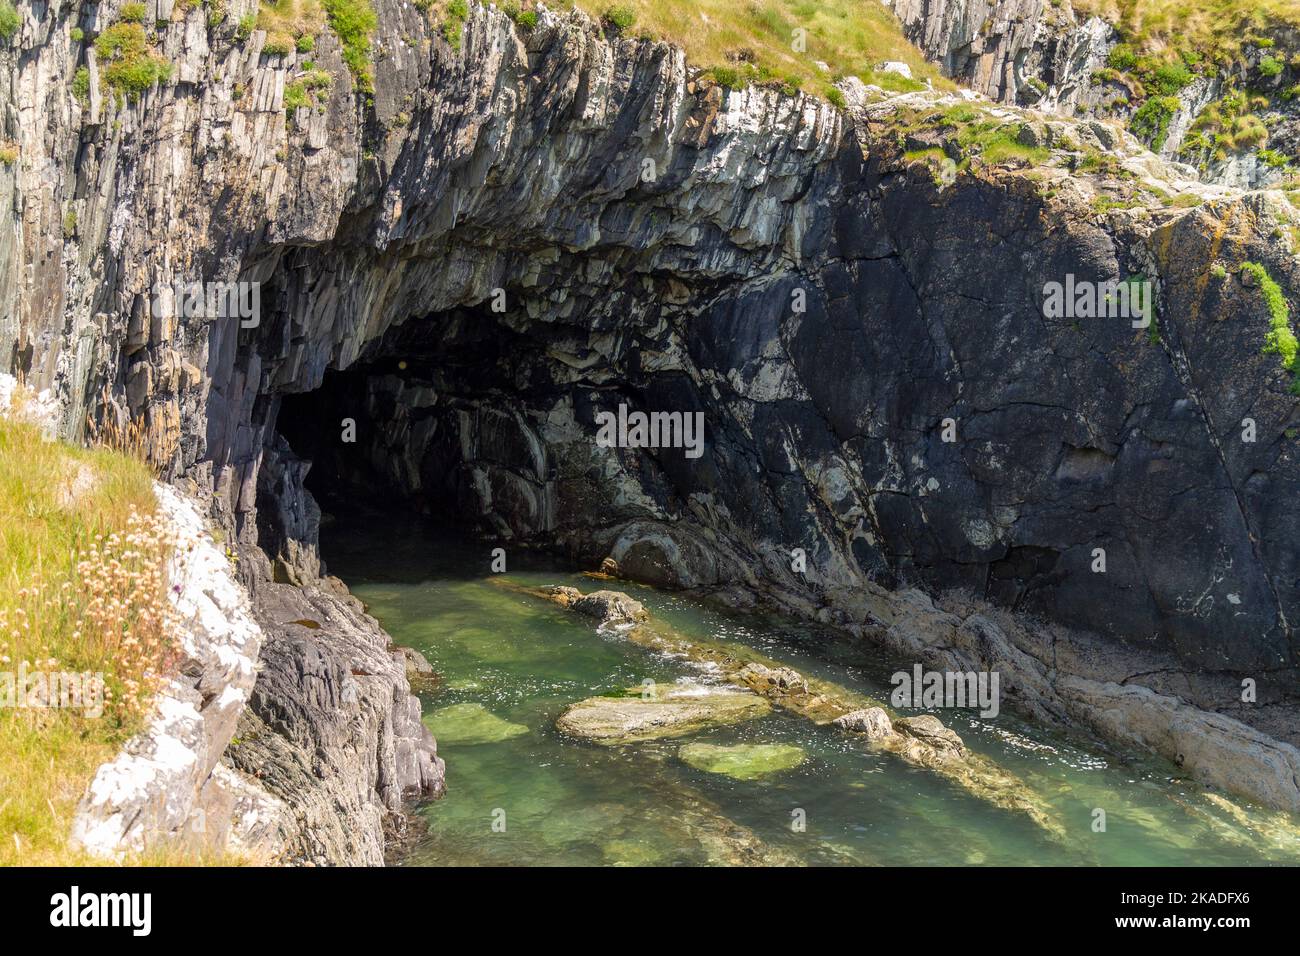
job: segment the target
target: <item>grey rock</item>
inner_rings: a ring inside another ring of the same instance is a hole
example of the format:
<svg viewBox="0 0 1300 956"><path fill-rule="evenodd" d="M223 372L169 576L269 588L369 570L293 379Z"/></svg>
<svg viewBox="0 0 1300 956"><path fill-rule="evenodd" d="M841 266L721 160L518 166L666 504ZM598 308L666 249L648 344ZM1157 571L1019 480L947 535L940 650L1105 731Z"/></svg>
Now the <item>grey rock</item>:
<svg viewBox="0 0 1300 956"><path fill-rule="evenodd" d="M407 682L404 656L391 650L388 635L352 600L312 587L264 584L256 591L256 612L266 635L258 679L223 762L253 779L267 793L287 806L281 860L288 863L318 865L381 865L385 860L386 843L407 828L407 801L437 796L444 789L444 767Z"/></svg>
<svg viewBox="0 0 1300 956"><path fill-rule="evenodd" d="M894 733L893 725L885 711L877 706L851 712L833 720L833 725L841 729L864 734L870 739L882 739Z"/></svg>
<svg viewBox="0 0 1300 956"><path fill-rule="evenodd" d="M624 593L607 590L600 590L583 595L575 588L559 586L552 589L552 594L562 599L562 603L584 615L595 619L602 625L611 625L644 621L648 616L642 604Z"/></svg>
<svg viewBox="0 0 1300 956"><path fill-rule="evenodd" d="M931 715L921 715L916 717L896 719L893 726L900 732L923 742L941 753L959 756L965 754L965 747L960 737L937 718Z"/></svg>

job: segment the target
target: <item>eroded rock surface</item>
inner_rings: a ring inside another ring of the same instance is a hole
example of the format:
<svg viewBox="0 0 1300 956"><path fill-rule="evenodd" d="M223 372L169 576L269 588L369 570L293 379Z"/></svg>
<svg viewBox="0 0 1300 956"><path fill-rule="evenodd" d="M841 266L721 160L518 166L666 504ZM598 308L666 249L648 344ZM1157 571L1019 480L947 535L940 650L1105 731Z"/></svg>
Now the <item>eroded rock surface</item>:
<svg viewBox="0 0 1300 956"><path fill-rule="evenodd" d="M894 733L893 725L887 713L879 706L852 711L837 718L831 723L838 728L864 734L869 739L882 739Z"/></svg>
<svg viewBox="0 0 1300 956"><path fill-rule="evenodd" d="M386 842L402 835L409 821L404 811L408 800L437 796L444 787L444 767L431 734L421 721L420 707L407 682L404 657L381 628L345 590L327 591L325 582L300 588L266 583L256 593L256 612L265 637L257 683L223 759L232 769L245 774L284 805L282 862L317 865L379 865L384 862Z"/></svg>

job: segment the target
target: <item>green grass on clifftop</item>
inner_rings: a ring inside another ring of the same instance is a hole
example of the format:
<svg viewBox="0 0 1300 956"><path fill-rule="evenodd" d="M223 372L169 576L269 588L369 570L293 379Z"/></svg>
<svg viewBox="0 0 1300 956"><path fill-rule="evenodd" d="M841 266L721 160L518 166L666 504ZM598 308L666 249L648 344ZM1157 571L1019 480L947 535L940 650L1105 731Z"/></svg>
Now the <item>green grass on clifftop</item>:
<svg viewBox="0 0 1300 956"><path fill-rule="evenodd" d="M379 21L370 0L261 0L254 19L249 25L268 32L263 51L268 54L283 55L295 49L302 53L314 49L317 37L325 28L326 23L339 40L344 60L355 79L357 88L363 92L373 92L372 57L372 37Z"/></svg>
<svg viewBox="0 0 1300 956"><path fill-rule="evenodd" d="M760 83L788 89L800 88L835 100L831 84L840 77L851 76L897 89L921 89L927 77L939 88L954 88L904 37L895 15L875 0L757 0L747 3L723 0L580 0L576 4L592 17L627 36L642 36L669 41L683 48L692 64L710 70L719 82L732 87ZM884 61L906 62L915 80L876 72Z"/></svg>
<svg viewBox="0 0 1300 956"><path fill-rule="evenodd" d="M1244 45L1287 28L1300 28L1300 4L1295 0L1074 0L1072 6L1078 15L1098 15L1117 26L1127 42L1152 51L1162 49L1199 50L1224 64L1237 57Z"/></svg>

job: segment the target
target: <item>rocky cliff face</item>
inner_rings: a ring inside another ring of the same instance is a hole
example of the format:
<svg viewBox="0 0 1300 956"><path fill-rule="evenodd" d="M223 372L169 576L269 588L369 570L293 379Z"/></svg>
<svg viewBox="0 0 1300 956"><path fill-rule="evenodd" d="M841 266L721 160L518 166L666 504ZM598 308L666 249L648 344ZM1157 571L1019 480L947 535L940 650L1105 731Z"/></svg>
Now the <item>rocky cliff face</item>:
<svg viewBox="0 0 1300 956"><path fill-rule="evenodd" d="M1300 40L1291 29L1274 28L1245 43L1241 51L1196 74L1189 73L1167 86L1111 67L1111 54L1123 40L1117 26L1099 17L1077 14L1067 0L974 0L968 4L941 0L895 0L892 6L908 38L950 76L997 101L1068 116L1092 116L1130 125L1163 159L1187 164L1202 180L1243 188L1277 187L1290 176L1300 140L1300 115L1296 111L1294 88L1300 76L1294 64ZM1215 131L1223 126L1211 108L1217 106L1219 113L1253 114L1260 124L1248 136L1232 135L1216 141ZM1231 99L1242 92L1252 100L1248 108L1236 106ZM1148 102L1149 118L1139 113Z"/></svg>
<svg viewBox="0 0 1300 956"><path fill-rule="evenodd" d="M338 582L327 580L299 588L263 582L252 600L234 576L231 557L212 541L205 516L177 489L159 485L160 508L177 540L169 576L181 635L181 664L159 693L153 718L116 759L101 767L79 807L71 836L88 853L108 857L177 849L254 863L376 865L384 863L386 848L407 829L406 800L436 796L443 790L443 766L408 683L403 653L391 649L388 637Z"/></svg>
<svg viewBox="0 0 1300 956"><path fill-rule="evenodd" d="M497 543L558 546L591 563L611 556L627 576L805 612L926 658L1006 667L1008 694L1039 717L1093 725L1202 766L1208 778L1232 783L1225 765L1141 724L1102 719L1120 694L1148 715L1133 687L1169 703L1230 713L1278 735L1292 733L1297 643L1297 405L1277 356L1261 352L1271 319L1251 261L1289 293L1300 279L1290 251L1291 216L1279 196L1201 190L1111 127L1000 115L1041 162L1036 170L983 161L933 170L916 156L962 157L961 130L924 117L962 104L921 94L887 101L847 83L848 110L763 89L729 91L693 76L678 49L605 35L582 15L545 13L527 34L494 9L473 8L456 51L410 6L379 0L375 97L359 96L329 36L311 56L335 81L315 104L284 111L284 89L302 67L295 54L262 57L260 33L241 44L228 26L208 27L200 9L168 11L158 48L177 65L171 79L129 103L104 95L93 68L87 105L71 94L73 4L53 2L25 17L0 115L20 158L1 170L0 344L16 372L63 397L66 432L77 435L87 414L139 421L168 473L195 481L244 553L247 579L310 584L319 570L317 508L303 486L306 473L401 494L431 513L466 515ZM1126 318L1044 317L1044 289L1071 276L1082 281L1149 279L1159 299L1157 332L1135 330ZM598 447L597 413L627 410L704 415L703 450ZM178 314L166 291L178 281L260 282L258 324ZM1300 752L1249 730L1265 800L1300 807ZM286 632L274 658L319 700L342 693L347 679L314 659L312 635ZM264 673L250 717L293 740L298 721ZM388 754L383 720L368 715L364 738ZM1023 611L1020 619L985 625L990 605ZM285 793L312 777L306 765L285 772ZM1099 153L1114 156L1109 177L1086 172ZM1154 198L1174 192L1204 203L1193 209ZM1259 704L1242 703L1244 678L1259 684ZM112 20L112 3L84 16Z"/></svg>
<svg viewBox="0 0 1300 956"><path fill-rule="evenodd" d="M1079 105L1095 105L1089 88L1092 73L1105 65L1107 53L1117 40L1112 26L1099 18L1078 18L1068 3L1049 3L1044 0L979 0L967 3L950 0L896 0L890 5L904 28L905 35L932 60L941 65L945 73L992 99L1012 104L1023 103L1071 113Z"/></svg>

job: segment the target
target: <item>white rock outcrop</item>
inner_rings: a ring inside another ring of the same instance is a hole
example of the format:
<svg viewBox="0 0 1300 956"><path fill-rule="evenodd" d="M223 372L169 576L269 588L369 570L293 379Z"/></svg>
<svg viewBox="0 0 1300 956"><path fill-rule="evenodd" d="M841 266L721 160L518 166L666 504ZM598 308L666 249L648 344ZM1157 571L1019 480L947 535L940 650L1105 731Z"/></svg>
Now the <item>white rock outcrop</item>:
<svg viewBox="0 0 1300 956"><path fill-rule="evenodd" d="M225 767L214 773L257 677L257 660L264 636L253 617L248 594L232 573L231 563L210 536L196 505L173 487L156 485L160 511L175 532L176 544L170 567L171 599L176 612L181 660L177 675L168 679L156 697L154 713L146 728L126 745L117 758L99 769L76 813L72 842L95 855L115 858L173 842L215 850L234 846L245 852L273 852L275 823L281 804ZM213 810L240 805L237 817Z"/></svg>

